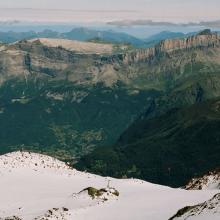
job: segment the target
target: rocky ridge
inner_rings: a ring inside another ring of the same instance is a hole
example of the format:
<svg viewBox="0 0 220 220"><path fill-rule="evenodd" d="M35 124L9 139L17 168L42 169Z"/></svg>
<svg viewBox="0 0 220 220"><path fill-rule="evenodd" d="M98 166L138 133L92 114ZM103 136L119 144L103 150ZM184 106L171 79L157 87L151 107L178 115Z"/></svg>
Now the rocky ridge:
<svg viewBox="0 0 220 220"><path fill-rule="evenodd" d="M170 39L162 41L154 47L145 49L137 49L128 51L123 50L113 54L113 45L81 42L58 39L36 39L28 41L22 41L7 45L0 46L0 63L2 67L0 69L0 82L2 83L14 77L21 77L27 80L30 77L46 78L55 77L59 80L67 80L73 82L95 84L99 82L103 82L107 85L110 86L119 81L127 83L134 79L144 71L139 67L134 66L139 62L150 67L149 71L155 72L159 71L153 67L157 59L164 56L168 58L170 54L181 50L219 48L220 44L220 36L216 33L208 33L201 32L201 34L182 39Z"/></svg>
<svg viewBox="0 0 220 220"><path fill-rule="evenodd" d="M220 45L220 36L216 33L202 31L200 34L181 39L169 39L161 41L161 42L154 47L145 49L141 49L137 50L134 52L125 54L123 58L124 63L138 62L144 60L148 60L153 59L153 57L160 55L160 56L165 53L169 53L180 50L200 48L219 47Z"/></svg>

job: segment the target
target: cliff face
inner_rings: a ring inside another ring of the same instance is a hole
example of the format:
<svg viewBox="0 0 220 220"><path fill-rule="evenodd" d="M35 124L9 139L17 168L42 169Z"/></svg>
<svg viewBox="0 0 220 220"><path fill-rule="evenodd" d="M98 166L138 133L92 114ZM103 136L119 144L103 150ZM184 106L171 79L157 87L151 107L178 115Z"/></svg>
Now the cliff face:
<svg viewBox="0 0 220 220"><path fill-rule="evenodd" d="M28 41L22 41L15 44L0 46L0 82L1 86L5 82L14 78L18 78L25 81L29 80L38 79L53 81L54 79L61 80L67 80L68 82L80 84L95 85L99 82L111 87L119 81L133 88L146 89L166 90L175 86L177 81L179 87L181 79L185 79L189 73L192 75L199 72L215 73L219 67L220 59L220 36L214 33L203 33L184 39L164 40L153 48L143 49L138 49L134 51L117 54L105 55L77 53L74 51L70 51L61 47L48 47L44 45L39 41L32 42ZM189 93L194 93L194 86ZM212 82L220 82L216 79ZM220 90L216 89L218 95Z"/></svg>
<svg viewBox="0 0 220 220"><path fill-rule="evenodd" d="M187 38L183 39L165 40L160 43L157 47L159 51L164 52L169 52L182 49L186 49L202 47L215 47L220 45L220 36L216 33L212 33L208 35L197 35Z"/></svg>
<svg viewBox="0 0 220 220"><path fill-rule="evenodd" d="M160 55L164 53L170 53L174 51L182 50L187 49L203 48L207 48L214 47L212 48L219 47L220 45L220 36L216 33L209 33L201 32L200 34L186 38L182 39L169 39L162 41L154 47L152 48L142 49L136 50L136 51L129 54L125 54L123 58L123 62L126 64L133 62L137 62L150 59L154 57L155 56Z"/></svg>

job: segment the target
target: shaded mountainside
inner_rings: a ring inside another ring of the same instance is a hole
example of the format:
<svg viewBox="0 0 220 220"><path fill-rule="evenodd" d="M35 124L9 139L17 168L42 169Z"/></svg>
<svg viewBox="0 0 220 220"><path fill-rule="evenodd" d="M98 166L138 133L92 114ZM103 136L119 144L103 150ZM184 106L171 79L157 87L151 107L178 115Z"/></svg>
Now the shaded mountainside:
<svg viewBox="0 0 220 220"><path fill-rule="evenodd" d="M39 40L31 41L22 41L9 45L3 43L0 47L0 123L1 153L23 148L38 151L42 151L66 160L78 158L99 146L108 146L114 144L121 134L144 112L146 119L157 116L173 108L189 105L212 98L220 96L219 62L220 58L219 35L206 32L186 39L165 40L153 48L124 51L116 50L111 54L102 53L95 51L91 54L87 54L84 49L90 49L90 43L84 44L85 48L81 51L63 44L63 39L58 45L44 44ZM98 44L101 48L106 45Z"/></svg>
<svg viewBox="0 0 220 220"><path fill-rule="evenodd" d="M101 173L107 175L135 177L142 178L154 182L174 186L183 186L188 180L196 175L200 175L219 166L220 148L220 99L201 103L182 109L174 109L161 116L149 120L143 117L136 121L128 130L123 133L115 146L111 148L97 150L87 157L82 159L79 165L83 170L85 168L91 172Z"/></svg>

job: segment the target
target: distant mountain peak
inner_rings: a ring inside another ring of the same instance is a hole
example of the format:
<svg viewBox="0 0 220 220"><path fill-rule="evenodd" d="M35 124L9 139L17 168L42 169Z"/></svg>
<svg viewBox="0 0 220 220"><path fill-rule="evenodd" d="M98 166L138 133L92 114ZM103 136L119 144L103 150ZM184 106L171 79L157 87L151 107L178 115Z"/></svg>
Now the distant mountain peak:
<svg viewBox="0 0 220 220"><path fill-rule="evenodd" d="M212 35L212 33L211 29L204 29L204 30L198 33L197 35Z"/></svg>

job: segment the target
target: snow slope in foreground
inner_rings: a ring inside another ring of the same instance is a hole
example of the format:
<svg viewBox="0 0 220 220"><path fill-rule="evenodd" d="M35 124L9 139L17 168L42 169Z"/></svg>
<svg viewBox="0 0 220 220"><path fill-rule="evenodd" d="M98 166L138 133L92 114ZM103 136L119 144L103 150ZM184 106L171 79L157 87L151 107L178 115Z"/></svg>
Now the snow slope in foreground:
<svg viewBox="0 0 220 220"><path fill-rule="evenodd" d="M160 220L167 220L177 212L180 208L191 205L195 205L209 199L218 192L214 190L210 191L188 191L161 186L135 179L123 180L102 177L77 171L68 167L64 163L50 157L32 153L20 152L16 152L6 155L0 156L0 218L4 219L7 217L16 216L23 220L41 219L90 220ZM119 191L119 197L106 193L106 198L91 198L86 191L81 192L84 188L93 187L97 189L107 188L108 184L112 187Z"/></svg>

